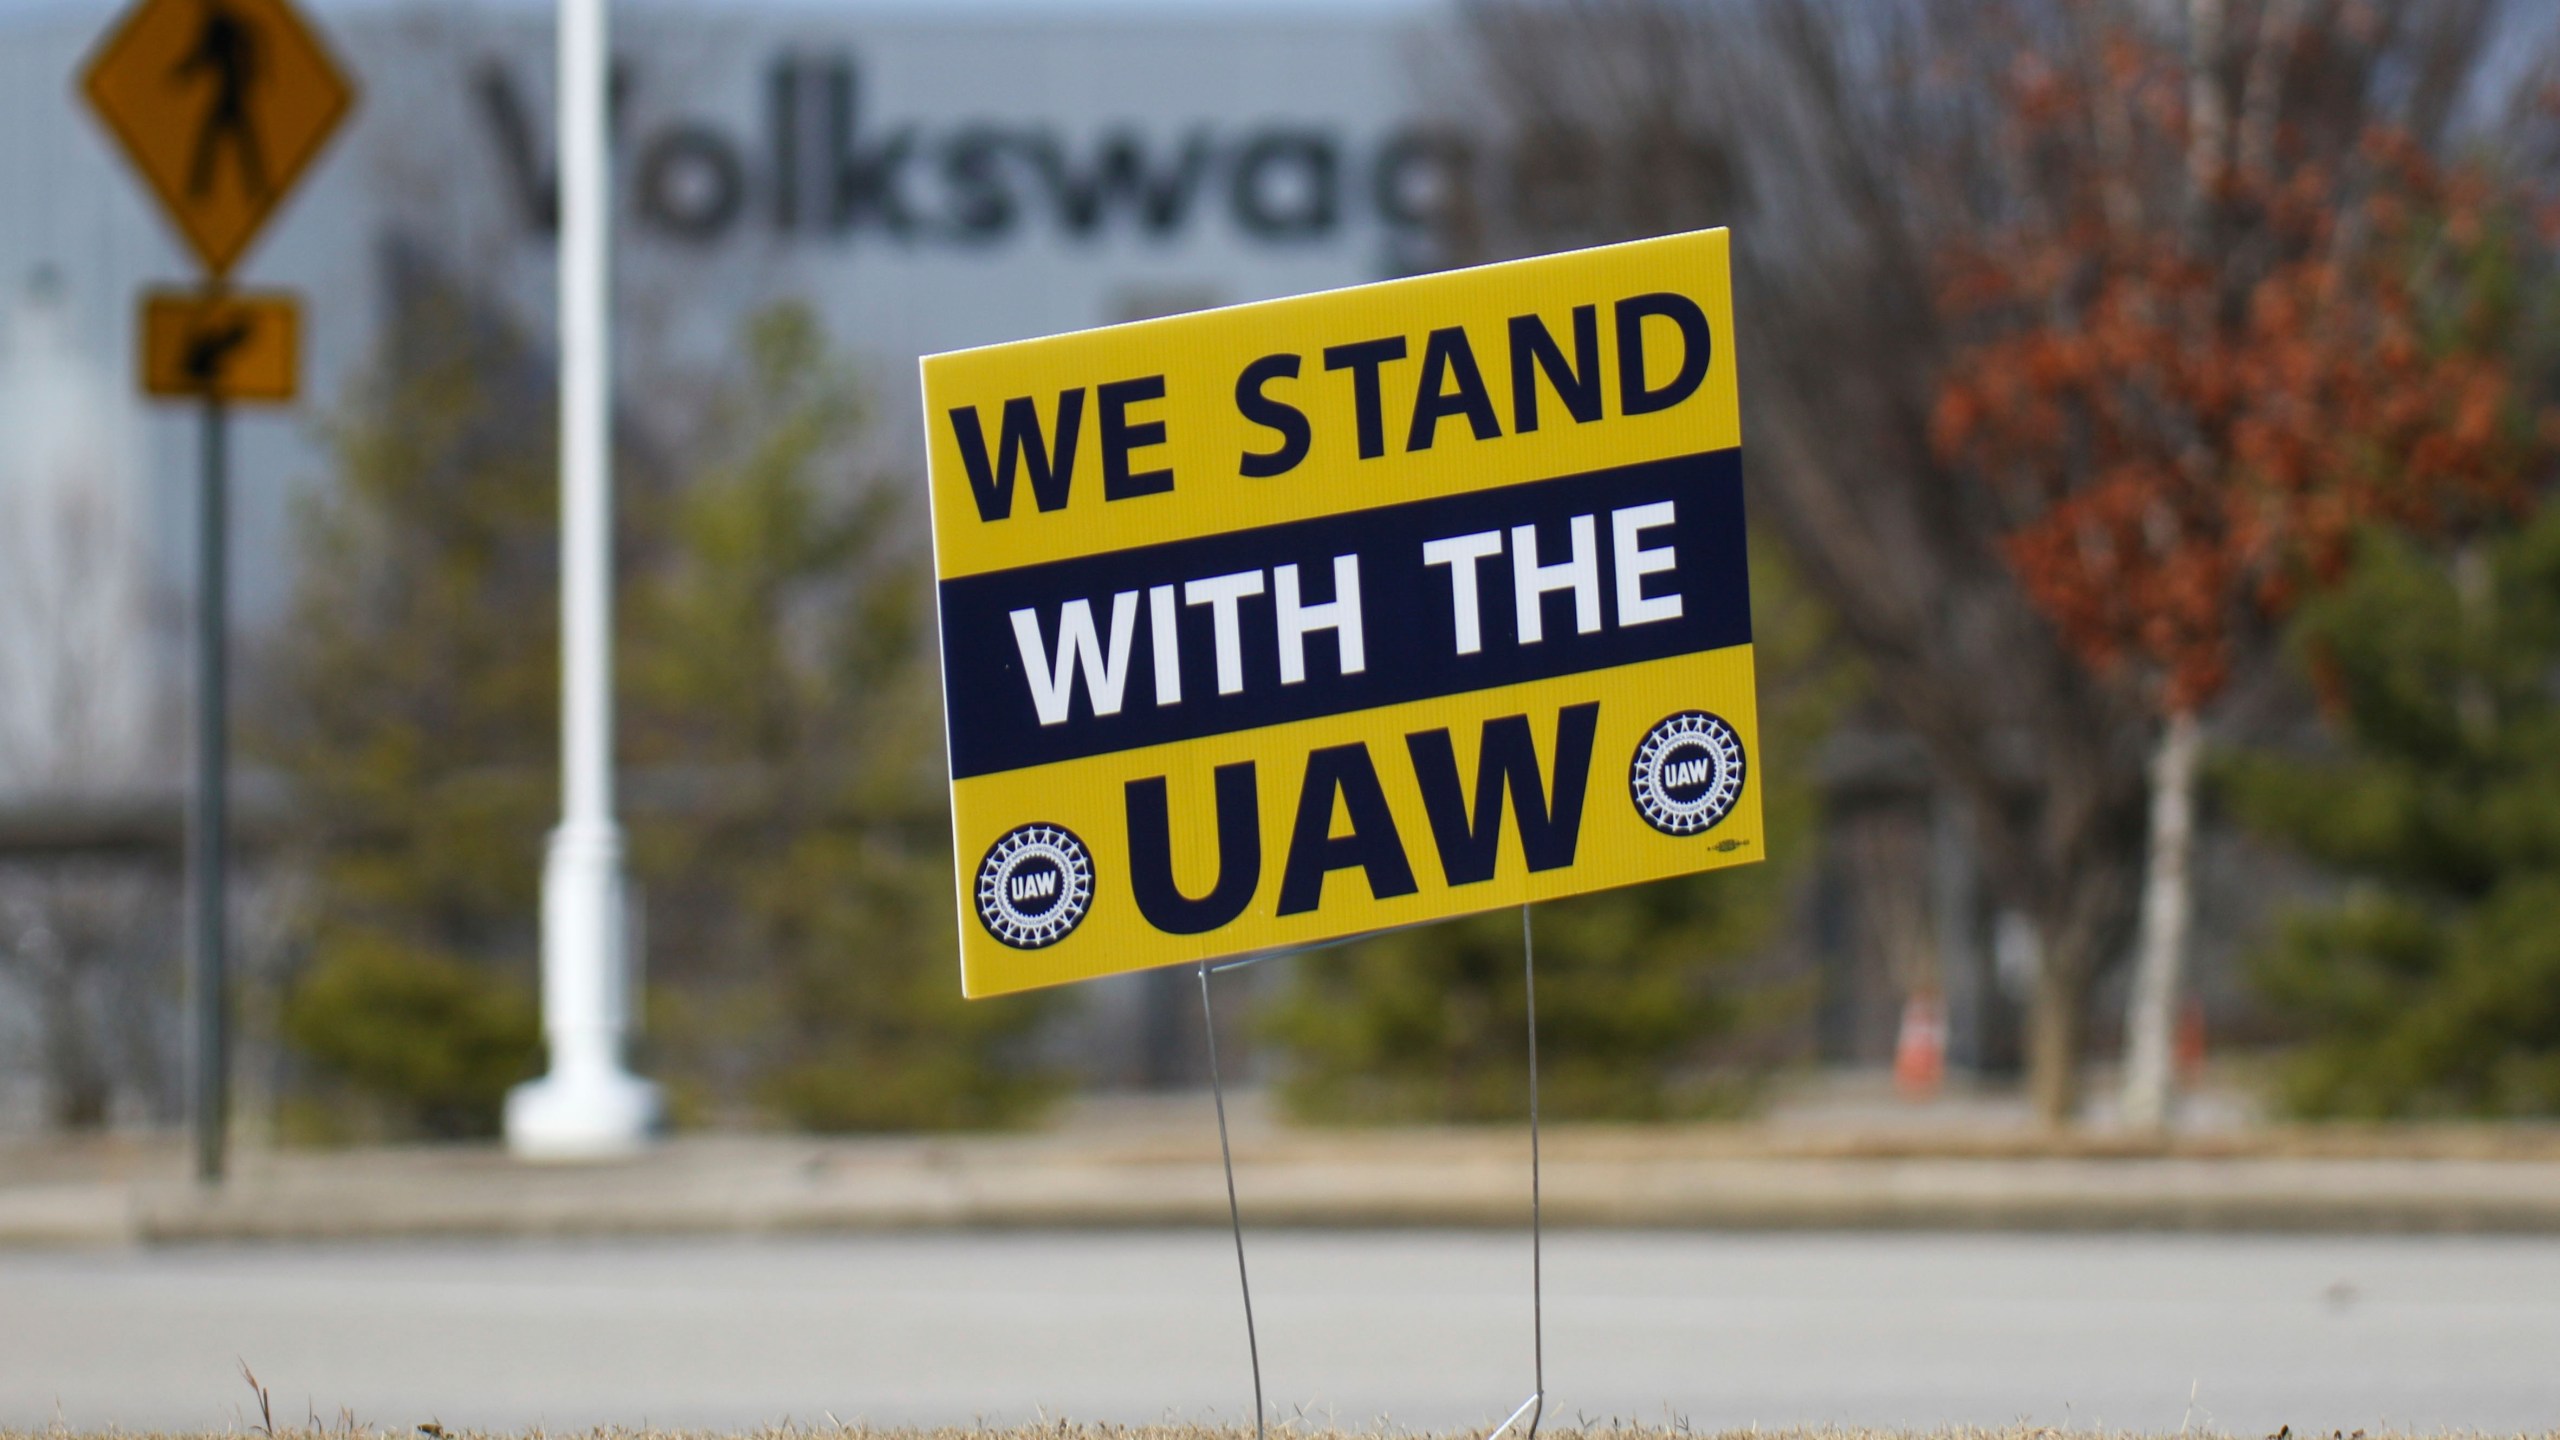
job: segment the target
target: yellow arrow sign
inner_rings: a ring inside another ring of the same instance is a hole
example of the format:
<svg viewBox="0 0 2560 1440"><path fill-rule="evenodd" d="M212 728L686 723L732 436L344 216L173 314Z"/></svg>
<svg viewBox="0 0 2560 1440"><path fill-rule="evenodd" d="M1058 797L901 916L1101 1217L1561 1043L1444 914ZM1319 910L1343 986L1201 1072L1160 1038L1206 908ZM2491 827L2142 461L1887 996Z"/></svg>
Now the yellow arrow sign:
<svg viewBox="0 0 2560 1440"><path fill-rule="evenodd" d="M85 94L206 267L217 278L230 270L341 122L353 99L353 88L303 17L284 0L140 0L109 35L85 74Z"/></svg>
<svg viewBox="0 0 2560 1440"><path fill-rule="evenodd" d="M143 389L154 397L280 403L294 398L298 387L299 302L286 293L232 293L219 295L161 290L143 297L141 354Z"/></svg>

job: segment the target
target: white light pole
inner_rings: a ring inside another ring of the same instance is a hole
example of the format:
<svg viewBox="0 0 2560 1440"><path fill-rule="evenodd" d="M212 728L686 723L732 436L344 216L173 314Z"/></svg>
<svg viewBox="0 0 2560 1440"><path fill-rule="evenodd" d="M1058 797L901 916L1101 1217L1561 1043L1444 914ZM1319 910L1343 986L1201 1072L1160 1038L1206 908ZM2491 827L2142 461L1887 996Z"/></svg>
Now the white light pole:
<svg viewBox="0 0 2560 1440"><path fill-rule="evenodd" d="M510 1149L529 1158L578 1158L626 1153L647 1143L662 1114L657 1089L624 1069L622 1052L630 1011L621 836L613 808L611 414L610 410L608 45L605 0L558 0L558 47L563 653L563 819L550 836L543 879L542 1012L550 1070L508 1095L505 1120Z"/></svg>

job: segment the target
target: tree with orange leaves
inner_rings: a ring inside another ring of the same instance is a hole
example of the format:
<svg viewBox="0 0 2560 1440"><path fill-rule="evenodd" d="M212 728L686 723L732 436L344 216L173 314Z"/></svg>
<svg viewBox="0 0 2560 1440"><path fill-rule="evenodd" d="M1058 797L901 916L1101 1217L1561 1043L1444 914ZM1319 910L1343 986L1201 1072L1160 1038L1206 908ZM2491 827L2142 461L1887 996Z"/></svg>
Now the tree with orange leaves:
<svg viewBox="0 0 2560 1440"><path fill-rule="evenodd" d="M2167 1121L2173 1026L2190 906L2194 803L2205 715L2241 660L2306 590L2334 582L2367 523L2437 530L2519 507L2543 450L2511 363L2510 319L2474 282L2491 256L2515 238L2514 206L2481 170L2443 167L2401 132L2377 125L2334 154L2290 156L2272 113L2230 118L2197 103L2196 54L2175 55L2125 34L2105 46L2101 85L2083 88L2035 63L2021 64L2004 94L2020 162L2056 177L2044 205L1949 251L1943 306L1969 336L1945 369L1930 427L1940 457L1979 474L2015 516L1999 547L2032 602L2102 681L2134 689L2159 718L2150 771L2149 833L2126 1047L2125 1118L2142 1129ZM2148 123L2105 133L2128 110Z"/></svg>
<svg viewBox="0 0 2560 1440"><path fill-rule="evenodd" d="M1972 350L2042 324L2067 330L2109 294L2131 321L2194 340L2244 326L2261 285L2291 262L2328 253L2352 286L2383 256L2359 240L2278 234L2268 204L2285 185L2361 227L2362 195L2393 192L2379 130L2432 157L2492 146L2542 174L2560 173L2560 148L2522 112L2560 55L2544 0L1471 0L1447 55L1461 78L1452 117L1487 163L1447 198L1440 235L1453 259L1492 258L1695 227L1731 225L1755 517L1834 616L1889 722L1916 743L2003 932L2025 940L2021 1035L2027 1092L2048 1124L2076 1115L2090 994L2137 911L2162 690L2130 681L2148 662L2095 671L2020 576L2024 535L2058 499L2091 490L2069 405L2045 412L2059 432L2028 439L2072 458L2053 488L1978 466L1960 408L1941 404ZM2313 421L2336 410L2317 365L2325 344L2289 387L2311 401L2314 420L2274 424L2269 406L2239 406L2277 442L2327 444ZM2281 591L2319 579L2290 544L2243 553ZM2203 443L2210 462L2154 446L2203 479L2230 473L2228 424ZM2181 571L2172 588L2189 596L2226 596L2224 559ZM2225 668L2264 618L2252 603L2222 635ZM2445 209L2412 196L2399 259ZM1983 402L2033 391L2014 371L1972 390ZM2215 606L2190 598L2188 610L2146 604L2170 629ZM2100 625L2139 661L2139 629ZM2317 321L2344 325L2353 307L2312 306ZM1985 433L1985 459L2026 450ZM2148 500L2124 517L2138 532L2155 522ZM2427 322L2416 326L2423 356L2443 349Z"/></svg>

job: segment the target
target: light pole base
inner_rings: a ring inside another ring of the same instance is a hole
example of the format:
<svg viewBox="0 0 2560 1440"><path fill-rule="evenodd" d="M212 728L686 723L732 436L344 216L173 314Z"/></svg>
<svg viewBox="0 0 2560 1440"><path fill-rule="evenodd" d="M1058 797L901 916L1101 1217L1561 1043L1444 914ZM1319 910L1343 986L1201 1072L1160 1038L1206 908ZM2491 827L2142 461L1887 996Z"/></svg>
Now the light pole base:
<svg viewBox="0 0 2560 1440"><path fill-rule="evenodd" d="M506 1098L504 1120L508 1149L519 1158L542 1160L606 1159L631 1155L647 1149L661 1128L664 1108L658 1087L619 1069L597 1067L555 1073L513 1088Z"/></svg>
<svg viewBox="0 0 2560 1440"><path fill-rule="evenodd" d="M631 1073L621 1062L630 1006L620 831L609 821L565 822L550 835L543 884L542 1010L550 1073L511 1091L505 1105L505 1131L510 1150L522 1158L560 1160L611 1158L640 1151L660 1128L664 1107L657 1087Z"/></svg>

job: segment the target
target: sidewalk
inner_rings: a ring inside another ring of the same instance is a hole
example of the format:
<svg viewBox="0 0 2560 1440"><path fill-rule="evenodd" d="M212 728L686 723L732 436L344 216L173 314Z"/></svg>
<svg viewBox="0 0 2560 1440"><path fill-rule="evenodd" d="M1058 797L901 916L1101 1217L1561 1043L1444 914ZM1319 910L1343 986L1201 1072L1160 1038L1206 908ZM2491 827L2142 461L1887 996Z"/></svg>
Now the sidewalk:
<svg viewBox="0 0 2560 1440"><path fill-rule="evenodd" d="M633 1160L575 1166L518 1164L493 1146L242 1154L230 1184L208 1193L188 1183L176 1140L0 1149L0 1245L198 1243L202 1241L815 1232L934 1227L1123 1227L1226 1224L1226 1194L1206 1095L1079 1113L1054 1130L1022 1135L911 1138L681 1137ZM1550 1225L1767 1229L1864 1228L2137 1229L2560 1233L2560 1133L2548 1129L2256 1130L2187 1137L2164 1146L2089 1135L2051 1139L2009 1131L1790 1131L1782 1127L1548 1127L1544 1139L1544 1211ZM1528 1212L1527 1135L1517 1128L1320 1132L1274 1127L1247 1096L1235 1099L1238 1191L1249 1226L1521 1226Z"/></svg>

